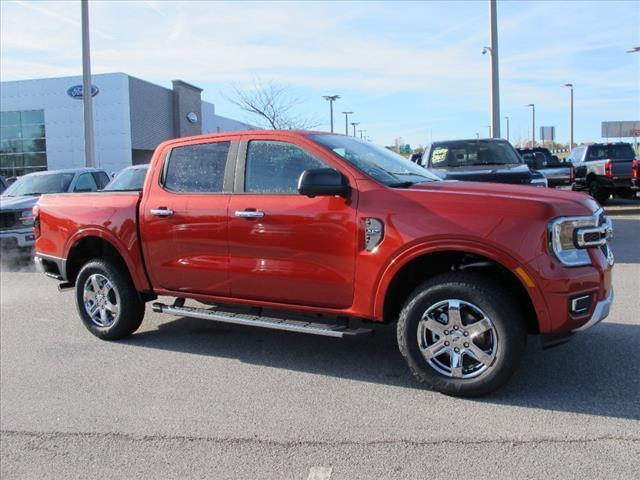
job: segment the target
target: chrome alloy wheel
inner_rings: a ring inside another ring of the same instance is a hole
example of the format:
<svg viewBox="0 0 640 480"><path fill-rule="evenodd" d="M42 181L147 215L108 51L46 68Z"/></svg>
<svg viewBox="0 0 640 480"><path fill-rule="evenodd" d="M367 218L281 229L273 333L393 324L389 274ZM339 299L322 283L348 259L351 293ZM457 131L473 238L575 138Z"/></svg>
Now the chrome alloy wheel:
<svg viewBox="0 0 640 480"><path fill-rule="evenodd" d="M498 336L492 321L482 310L475 305L458 299L448 299L430 306L419 321L417 332L417 339L420 352L430 366L443 375L453 378L461 378L466 379L476 377L484 372L494 362L498 345Z"/></svg>
<svg viewBox="0 0 640 480"><path fill-rule="evenodd" d="M84 308L93 323L100 327L109 327L114 323L118 316L120 309L120 298L118 293L108 278L101 274L96 273L89 276L84 284L83 293Z"/></svg>

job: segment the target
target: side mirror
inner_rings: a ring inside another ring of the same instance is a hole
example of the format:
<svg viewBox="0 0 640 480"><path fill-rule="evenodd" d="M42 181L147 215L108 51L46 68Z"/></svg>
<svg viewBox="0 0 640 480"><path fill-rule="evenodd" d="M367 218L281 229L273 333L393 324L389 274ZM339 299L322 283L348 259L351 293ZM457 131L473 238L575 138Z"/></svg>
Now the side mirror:
<svg viewBox="0 0 640 480"><path fill-rule="evenodd" d="M321 168L317 169L310 169L303 171L299 178L298 185L298 190L300 194L313 198L317 196L339 196L347 198L350 196L351 190L346 177L339 172L331 168Z"/></svg>

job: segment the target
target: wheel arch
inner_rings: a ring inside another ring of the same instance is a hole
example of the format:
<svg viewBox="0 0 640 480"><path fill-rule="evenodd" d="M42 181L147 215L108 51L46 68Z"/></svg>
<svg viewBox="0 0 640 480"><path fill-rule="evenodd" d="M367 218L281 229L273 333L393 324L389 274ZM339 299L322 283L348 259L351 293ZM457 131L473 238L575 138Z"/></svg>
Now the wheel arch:
<svg viewBox="0 0 640 480"><path fill-rule="evenodd" d="M93 259L100 258L107 258L117 263L125 270L132 280L136 288L140 292L145 292L150 290L150 286L145 276L141 276L136 266L135 262L116 238L102 231L84 231L71 240L65 256L66 259L65 270L67 282L74 283L80 270L84 264ZM138 247L137 246L131 246L130 250Z"/></svg>
<svg viewBox="0 0 640 480"><path fill-rule="evenodd" d="M540 302L544 302L536 285L523 267L515 260L500 256L493 252L476 248L444 249L421 249L406 257L401 261L392 263L383 276L374 299L374 313L376 318L380 318L387 322L395 321L406 299L419 284L436 275L450 271L459 271L472 270L488 276L512 293L523 313L528 333L539 334L541 322L549 321L541 314L547 310Z"/></svg>

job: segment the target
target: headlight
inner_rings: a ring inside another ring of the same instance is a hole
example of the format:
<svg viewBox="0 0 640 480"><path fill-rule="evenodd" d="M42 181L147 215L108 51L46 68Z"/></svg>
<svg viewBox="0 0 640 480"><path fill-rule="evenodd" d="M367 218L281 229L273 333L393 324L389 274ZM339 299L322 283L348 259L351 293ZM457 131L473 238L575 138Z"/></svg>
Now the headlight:
<svg viewBox="0 0 640 480"><path fill-rule="evenodd" d="M33 210L24 210L26 211L22 211L19 220L25 225L33 225L34 217L32 211Z"/></svg>
<svg viewBox="0 0 640 480"><path fill-rule="evenodd" d="M612 235L612 226L610 220L606 218L599 224L601 212L600 210L592 216L576 217L561 217L549 222L549 248L552 254L565 266L583 266L591 263L587 248L604 246Z"/></svg>

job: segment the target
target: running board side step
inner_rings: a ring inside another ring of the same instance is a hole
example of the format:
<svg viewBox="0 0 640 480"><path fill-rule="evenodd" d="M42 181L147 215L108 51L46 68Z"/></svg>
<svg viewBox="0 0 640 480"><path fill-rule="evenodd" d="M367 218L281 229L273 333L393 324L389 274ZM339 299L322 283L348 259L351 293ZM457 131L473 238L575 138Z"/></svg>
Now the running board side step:
<svg viewBox="0 0 640 480"><path fill-rule="evenodd" d="M349 328L344 325L331 324L318 322L313 322L264 316L258 316L247 314L180 306L171 306L160 303L153 303L151 308L154 312L186 317L202 319L225 323L249 326L279 330L319 335L340 338L366 336L370 336L374 330L366 328Z"/></svg>

